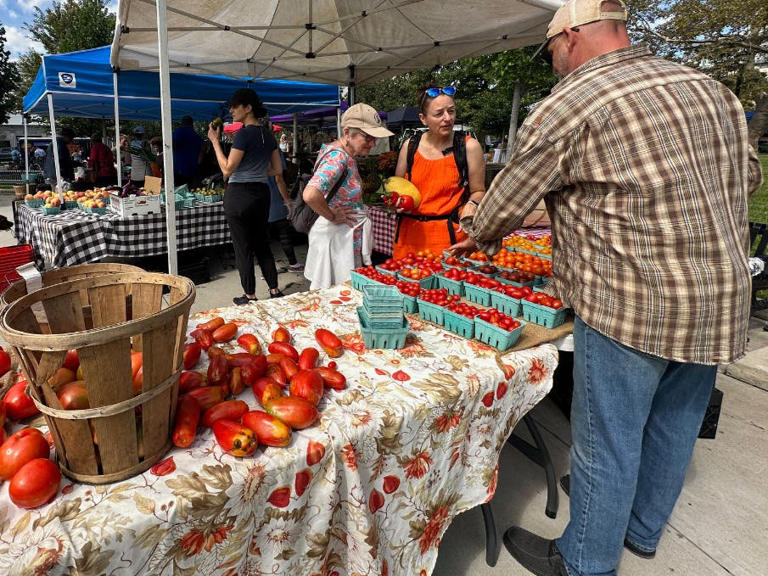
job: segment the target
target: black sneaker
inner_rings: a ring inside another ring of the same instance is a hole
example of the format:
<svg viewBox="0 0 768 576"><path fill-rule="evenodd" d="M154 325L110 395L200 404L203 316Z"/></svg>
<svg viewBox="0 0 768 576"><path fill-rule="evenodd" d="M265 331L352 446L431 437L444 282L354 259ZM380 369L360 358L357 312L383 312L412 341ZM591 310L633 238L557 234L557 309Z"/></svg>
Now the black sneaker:
<svg viewBox="0 0 768 576"><path fill-rule="evenodd" d="M285 294L278 290L278 291L274 293L270 290L270 298L278 298L283 297L286 295Z"/></svg>
<svg viewBox="0 0 768 576"><path fill-rule="evenodd" d="M246 305L251 302L254 302L258 300L256 297L252 298L250 298L245 295L241 295L243 296L235 297L233 299L233 303L236 305L241 306Z"/></svg>
<svg viewBox="0 0 768 576"><path fill-rule="evenodd" d="M656 550L648 550L641 548L637 545L633 543L629 540L625 538L623 545L629 551L635 555L641 558L646 559L653 559L656 554Z"/></svg>
<svg viewBox="0 0 768 576"><path fill-rule="evenodd" d="M555 540L548 540L536 535L521 528L514 526L506 531L503 536L504 545L510 553L523 567L536 576L568 576L564 562L556 544Z"/></svg>

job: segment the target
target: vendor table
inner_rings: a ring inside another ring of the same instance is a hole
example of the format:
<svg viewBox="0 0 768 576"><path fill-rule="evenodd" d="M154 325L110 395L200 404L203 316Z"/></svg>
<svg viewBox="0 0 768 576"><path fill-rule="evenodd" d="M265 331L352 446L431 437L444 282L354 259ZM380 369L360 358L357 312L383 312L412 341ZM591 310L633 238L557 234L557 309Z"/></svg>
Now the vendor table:
<svg viewBox="0 0 768 576"><path fill-rule="evenodd" d="M321 401L321 419L315 426L295 433L286 448L259 448L252 457L237 459L222 452L209 430L201 431L190 449L173 449L167 458L144 474L112 485L92 486L63 480L60 494L51 504L28 512L9 504L7 482L0 488L0 574L69 574L77 571L102 574L202 575L263 574L306 576L313 574L430 574L435 564L440 540L455 515L490 500L496 489L499 453L516 424L550 390L558 353L552 344L503 355L474 340L464 339L410 315L411 330L404 350L367 350L361 340L355 307L362 301L358 292L339 286L241 307L215 309L190 319L190 327L217 314L238 324L241 332L254 332L264 344L279 322L291 331L296 348L315 346L314 329L324 327L334 330L344 342L345 352L336 362L349 381L346 391L329 391ZM252 393L246 390L240 397L256 407Z"/></svg>
<svg viewBox="0 0 768 576"><path fill-rule="evenodd" d="M41 211L24 206L19 206L16 228L16 235L19 242L33 244L36 263L46 269L93 262L108 257L143 257L167 253L167 239L165 213L122 218L116 213L108 210L104 215L93 214L78 210L67 210L55 215L46 216ZM229 230L224 213L223 202L199 204L176 212L177 250L182 251L207 246L221 245L231 242Z"/></svg>
<svg viewBox="0 0 768 576"><path fill-rule="evenodd" d="M373 250L386 255L392 255L395 230L396 226L396 218L394 213L388 212L377 206L369 206L369 215L372 225L372 235L373 239L372 246Z"/></svg>

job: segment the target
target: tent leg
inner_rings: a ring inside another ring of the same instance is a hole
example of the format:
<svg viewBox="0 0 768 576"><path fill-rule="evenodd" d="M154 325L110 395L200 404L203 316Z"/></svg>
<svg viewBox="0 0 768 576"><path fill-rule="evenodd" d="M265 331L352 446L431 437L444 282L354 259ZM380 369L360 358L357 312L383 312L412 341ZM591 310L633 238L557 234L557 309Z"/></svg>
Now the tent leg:
<svg viewBox="0 0 768 576"><path fill-rule="evenodd" d="M118 186L122 187L122 154L120 148L120 129L119 100L118 79L117 72L113 72L113 83L114 105L115 133L115 140L117 176L117 182Z"/></svg>
<svg viewBox="0 0 768 576"><path fill-rule="evenodd" d="M168 251L168 273L174 275L178 273L175 202L174 185L174 171L172 147L172 128L170 78L169 69L166 0L156 0L158 42L159 70L160 87L163 149L164 181L165 186L167 243Z"/></svg>
<svg viewBox="0 0 768 576"><path fill-rule="evenodd" d="M25 164L25 178L26 194L29 194L29 148L28 133L27 116L25 113L23 116L24 146L24 151L23 149Z"/></svg>
<svg viewBox="0 0 768 576"><path fill-rule="evenodd" d="M62 184L60 166L60 162L58 146L58 142L56 130L56 126L54 114L52 94L49 92L47 96L49 113L49 117L51 128L52 146L54 157L56 182L55 180L54 192L58 191L60 201L63 205Z"/></svg>

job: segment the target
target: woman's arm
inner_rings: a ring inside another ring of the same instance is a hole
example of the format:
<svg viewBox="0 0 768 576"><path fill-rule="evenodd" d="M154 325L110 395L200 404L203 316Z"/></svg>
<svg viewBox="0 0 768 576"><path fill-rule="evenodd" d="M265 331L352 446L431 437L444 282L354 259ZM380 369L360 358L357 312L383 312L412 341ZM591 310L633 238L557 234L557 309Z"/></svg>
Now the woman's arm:
<svg viewBox="0 0 768 576"><path fill-rule="evenodd" d="M289 192L283 176L283 168L279 149L273 150L270 158L269 175L273 176L279 192L285 204L290 205L291 200Z"/></svg>
<svg viewBox="0 0 768 576"><path fill-rule="evenodd" d="M396 167L395 171L395 175L399 177L404 177L407 169L407 152L410 139L407 139L403 144L400 150Z"/></svg>
<svg viewBox="0 0 768 576"><path fill-rule="evenodd" d="M220 141L220 129L215 129L209 124L208 138L213 147L216 156L217 162L225 180L229 178L239 166L244 156L244 151L233 147L230 151L229 156L225 156Z"/></svg>
<svg viewBox="0 0 768 576"><path fill-rule="evenodd" d="M483 155L482 148L476 139L470 138L466 143L466 149L469 177L470 202L467 203L461 213L461 218L472 216L477 209L477 205L471 202L479 203L485 195L485 160Z"/></svg>

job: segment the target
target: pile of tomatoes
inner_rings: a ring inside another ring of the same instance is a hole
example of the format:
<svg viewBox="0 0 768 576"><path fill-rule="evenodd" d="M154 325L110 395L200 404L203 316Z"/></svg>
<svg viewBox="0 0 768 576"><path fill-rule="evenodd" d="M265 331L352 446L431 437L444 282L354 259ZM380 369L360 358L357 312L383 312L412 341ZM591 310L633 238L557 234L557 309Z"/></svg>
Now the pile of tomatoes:
<svg viewBox="0 0 768 576"><path fill-rule="evenodd" d="M446 270L440 275L446 278L451 280L458 281L462 281L466 279L468 273L467 270L462 269L458 268L450 268Z"/></svg>
<svg viewBox="0 0 768 576"><path fill-rule="evenodd" d="M487 262L491 260L490 259L489 256L485 253L481 251L474 251L467 257L471 260L483 262Z"/></svg>
<svg viewBox="0 0 768 576"><path fill-rule="evenodd" d="M367 277L382 284L389 285L395 285L397 282L397 278L392 275L380 272L373 266L366 266L355 270L355 272Z"/></svg>
<svg viewBox="0 0 768 576"><path fill-rule="evenodd" d="M394 272L400 271L404 268L417 268L430 272L427 275L443 270L441 255L434 255L430 250L426 250L415 253L409 253L404 257L397 259L389 258L378 266L382 269Z"/></svg>
<svg viewBox="0 0 768 576"><path fill-rule="evenodd" d="M10 499L16 506L26 508L35 508L52 500L58 492L61 476L59 469L55 463L49 459L50 451L49 443L41 432L36 428L26 427L11 435L0 447L0 479L10 480L9 491Z"/></svg>
<svg viewBox="0 0 768 576"><path fill-rule="evenodd" d="M496 289L503 284L494 278L489 277L482 274L477 274L472 272L468 272L465 279L465 283L489 289Z"/></svg>
<svg viewBox="0 0 768 576"><path fill-rule="evenodd" d="M451 303L459 301L460 297L454 294L449 294L447 288L441 288L437 289L432 289L422 290L419 296L421 300L444 307Z"/></svg>
<svg viewBox="0 0 768 576"><path fill-rule="evenodd" d="M562 301L558 299L548 295L542 292L534 292L523 299L527 301L544 306L552 308L556 310L563 307Z"/></svg>
<svg viewBox="0 0 768 576"><path fill-rule="evenodd" d="M405 278L409 278L413 280L421 280L430 276L434 273L432 270L427 268L413 267L403 267L399 272L400 275Z"/></svg>
<svg viewBox="0 0 768 576"><path fill-rule="evenodd" d="M513 282L516 282L521 284L533 282L535 279L535 274L529 272L525 272L521 270L512 270L508 271L501 271L496 277Z"/></svg>
<svg viewBox="0 0 768 576"><path fill-rule="evenodd" d="M285 446L290 443L292 430L306 428L315 423L319 415L317 406L326 389L343 390L346 386L346 378L337 369L334 361L327 366L318 366L320 352L314 347L306 348L299 353L292 345L290 332L282 326L273 332L271 341L264 355L256 336L244 333L236 341L245 352L230 354L207 342L198 330L211 330L212 326L224 322L219 318L215 318L190 333L197 341L186 345L184 363L186 369L194 367L200 355L195 346L206 349L209 360L207 375L191 370L182 373L179 387L180 395L173 437L174 445L186 448L194 441L199 425L212 428L215 438L224 451L236 457L249 456L261 444L268 446ZM316 341L329 357L336 358L343 353L342 343L334 333L319 328L315 333ZM249 385L255 398L265 410L249 410L248 403L235 398Z"/></svg>
<svg viewBox="0 0 768 576"><path fill-rule="evenodd" d="M474 306L465 302L460 302L456 301L458 302L453 302L447 305L446 309L471 319L483 312L485 309Z"/></svg>
<svg viewBox="0 0 768 576"><path fill-rule="evenodd" d="M500 292L511 298L520 300L525 298L533 293L531 287L527 286L520 287L512 285L507 284L503 284L497 288L496 287L496 291Z"/></svg>
<svg viewBox="0 0 768 576"><path fill-rule="evenodd" d="M401 293L409 296L418 297L421 291L420 285L416 282L411 282L400 280L395 284L398 289Z"/></svg>
<svg viewBox="0 0 768 576"><path fill-rule="evenodd" d="M518 328L522 325L518 320L513 317L496 310L485 310L477 314L477 318L484 321L497 326L502 329L508 332Z"/></svg>
<svg viewBox="0 0 768 576"><path fill-rule="evenodd" d="M451 256L444 259L443 263L448 266L458 268L467 268L473 265L468 262L464 261L452 256Z"/></svg>

